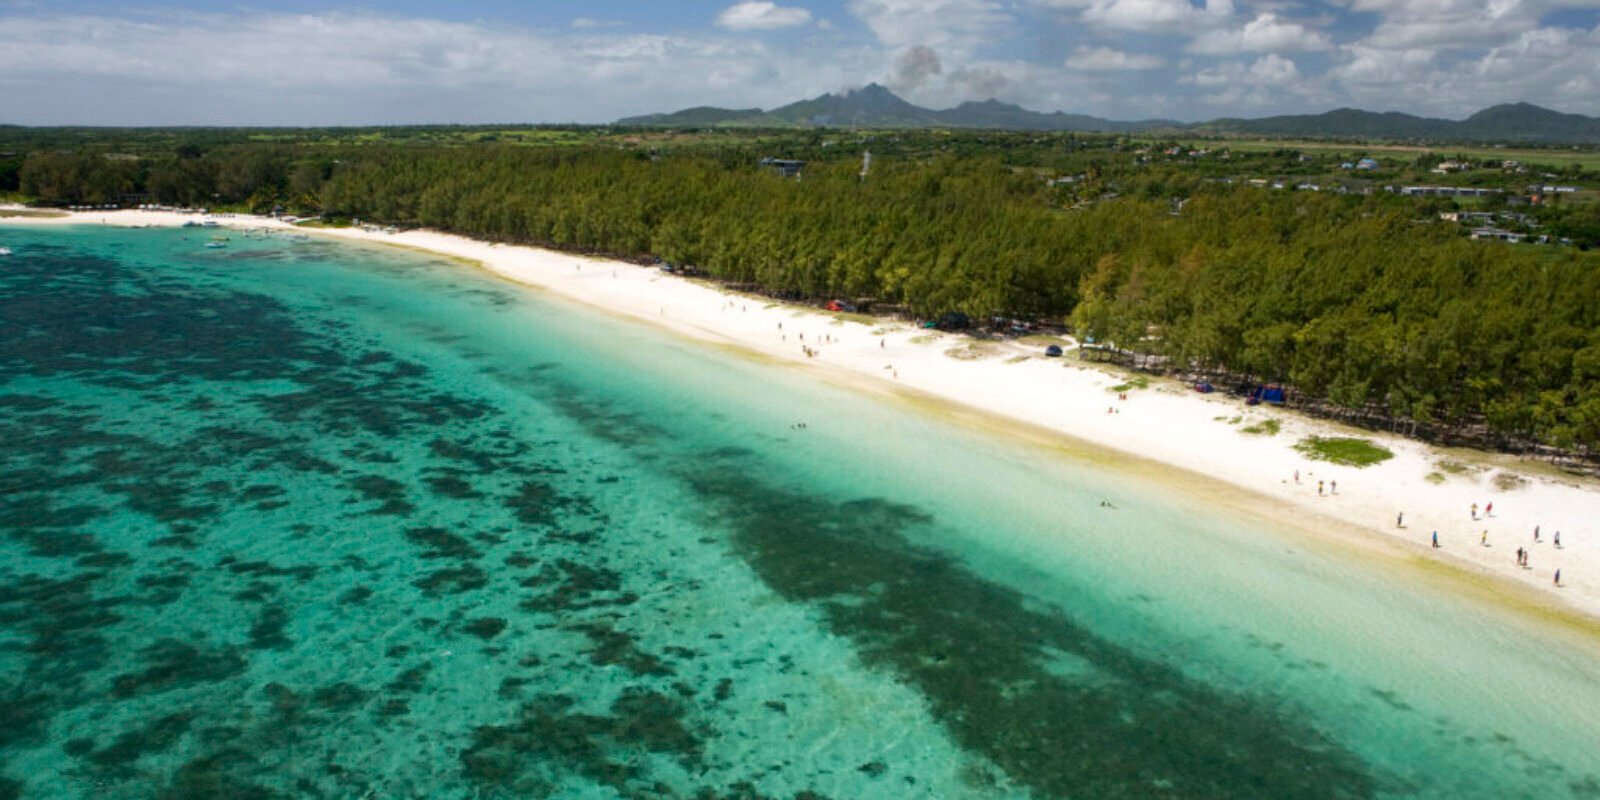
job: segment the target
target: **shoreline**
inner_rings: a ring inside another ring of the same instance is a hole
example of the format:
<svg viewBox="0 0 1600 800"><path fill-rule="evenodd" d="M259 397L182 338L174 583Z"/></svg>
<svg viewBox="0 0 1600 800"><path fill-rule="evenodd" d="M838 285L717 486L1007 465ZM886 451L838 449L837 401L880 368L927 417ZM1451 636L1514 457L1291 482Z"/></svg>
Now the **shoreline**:
<svg viewBox="0 0 1600 800"><path fill-rule="evenodd" d="M1548 617L1571 617L1591 635L1600 627L1600 481L1558 474L1546 466L1499 454L1441 449L1397 436L1351 429L1281 409L1245 406L1241 399L1201 394L1168 380L1152 379L1148 388L1111 391L1125 380L1115 370L1084 364L1072 356L1045 358L1042 345L979 342L895 320L850 318L737 293L633 264L420 230L392 234L353 228L299 228L275 219L245 215L211 215L223 227L286 230L416 250L475 263L493 274L588 306L799 368L848 387L893 395L964 423L1035 439L1048 448L1095 460L1098 451L1128 458L1120 469L1169 484L1188 495L1353 549L1376 547L1430 575L1445 574L1491 604ZM1392 450L1394 458L1364 469L1306 460L1292 445L1310 435L1365 437ZM124 227L174 227L201 216L174 212L108 211L67 213L59 217L0 217L0 226L113 225ZM1241 429L1272 419L1282 427L1276 434L1246 434ZM1531 569L1515 565L1517 548L1529 548ZM1318 481L1337 482L1337 492L1318 493ZM1553 586L1553 570L1562 570L1562 587ZM1433 530L1439 531L1440 549L1429 546ZM1561 531L1562 548L1553 547L1554 532Z"/></svg>

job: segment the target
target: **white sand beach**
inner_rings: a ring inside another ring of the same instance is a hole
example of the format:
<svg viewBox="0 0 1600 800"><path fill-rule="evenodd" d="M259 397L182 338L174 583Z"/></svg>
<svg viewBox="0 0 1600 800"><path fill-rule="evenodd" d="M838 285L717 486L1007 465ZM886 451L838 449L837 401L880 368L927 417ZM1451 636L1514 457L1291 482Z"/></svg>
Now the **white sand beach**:
<svg viewBox="0 0 1600 800"><path fill-rule="evenodd" d="M1600 480L1566 475L1544 464L1498 454L1445 452L1408 439L1339 426L1280 409L1245 406L1242 400L1152 378L1148 388L1129 388L1126 401L1110 389L1127 378L1079 360L1070 346L1062 358L1045 358L1042 343L986 343L915 327L906 321L844 319L816 308L782 305L641 266L425 231L390 233L357 229L307 229L306 233L414 248L471 260L507 278L705 341L747 350L859 387L925 398L1054 433L1064 447L1083 449L1081 443L1130 455L1135 469L1169 470L1173 484L1246 510L1388 558L1456 568L1437 571L1471 582L1499 601L1600 619ZM1361 469L1308 460L1292 446L1309 435L1372 438L1395 453L1391 460ZM0 224L174 226L197 217L172 212L88 212L49 218L0 218ZM219 215L219 224L247 228L287 228L284 222L259 217ZM1243 429L1273 419L1282 427L1276 434L1248 434ZM1515 564L1519 546L1531 550L1529 568ZM1561 570L1562 586L1552 584L1555 570Z"/></svg>

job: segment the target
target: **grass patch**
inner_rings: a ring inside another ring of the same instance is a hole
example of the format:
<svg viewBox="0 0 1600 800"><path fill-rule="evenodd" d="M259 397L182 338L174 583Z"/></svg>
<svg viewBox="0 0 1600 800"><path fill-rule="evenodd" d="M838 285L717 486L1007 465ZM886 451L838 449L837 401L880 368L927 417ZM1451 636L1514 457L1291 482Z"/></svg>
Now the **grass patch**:
<svg viewBox="0 0 1600 800"><path fill-rule="evenodd" d="M934 341L936 337L931 334L925 334L914 337L910 339L910 343L918 345L928 344Z"/></svg>
<svg viewBox="0 0 1600 800"><path fill-rule="evenodd" d="M960 360L968 361L979 360L991 357L997 354L993 346L985 343L973 343L962 347L952 348L943 352L946 356Z"/></svg>
<svg viewBox="0 0 1600 800"><path fill-rule="evenodd" d="M1136 389L1143 389L1148 388L1149 384L1148 378L1141 376L1137 376L1130 379L1126 382L1109 388L1108 391L1118 393L1130 391Z"/></svg>
<svg viewBox="0 0 1600 800"><path fill-rule="evenodd" d="M1265 419L1253 425L1242 428L1241 432L1247 434L1256 435L1273 436L1279 433L1281 429L1281 422L1276 419Z"/></svg>
<svg viewBox="0 0 1600 800"><path fill-rule="evenodd" d="M1526 487L1530 481L1524 476L1514 473L1502 471L1496 474L1492 480L1493 485L1500 491L1512 491Z"/></svg>
<svg viewBox="0 0 1600 800"><path fill-rule="evenodd" d="M848 321L866 325L875 325L879 323L880 319L872 315L858 312L844 312L828 312L833 318L833 324L838 325Z"/></svg>
<svg viewBox="0 0 1600 800"><path fill-rule="evenodd" d="M1435 471L1427 474L1424 479L1430 483L1438 485L1439 484L1443 484L1446 480L1446 476L1442 473Z"/></svg>
<svg viewBox="0 0 1600 800"><path fill-rule="evenodd" d="M1020 343L1040 346L1057 345L1065 348L1071 344L1068 339L1060 337L1038 334L1033 334L1020 337L1015 340Z"/></svg>
<svg viewBox="0 0 1600 800"><path fill-rule="evenodd" d="M0 209L0 218L59 218L67 216L66 212L24 209Z"/></svg>
<svg viewBox="0 0 1600 800"><path fill-rule="evenodd" d="M1441 471L1453 475L1464 475L1474 470L1474 468L1462 462L1447 459L1439 461L1435 466Z"/></svg>
<svg viewBox="0 0 1600 800"><path fill-rule="evenodd" d="M1393 457L1393 452L1368 440L1344 437L1313 437L1301 440L1294 448L1310 459L1361 468L1380 463Z"/></svg>

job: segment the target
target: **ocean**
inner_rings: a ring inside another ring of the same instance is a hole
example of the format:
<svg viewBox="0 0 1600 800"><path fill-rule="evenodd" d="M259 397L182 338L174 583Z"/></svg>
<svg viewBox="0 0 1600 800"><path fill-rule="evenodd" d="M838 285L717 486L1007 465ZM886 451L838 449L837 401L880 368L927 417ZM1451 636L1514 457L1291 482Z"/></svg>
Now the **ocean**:
<svg viewBox="0 0 1600 800"><path fill-rule="evenodd" d="M447 259L380 246L233 237L225 249L204 248L211 231L7 227L0 238L0 372L0 798L543 798L1257 798L1370 797L1600 798L1600 642L1560 622L1500 608L1415 565L1212 504L1129 460L967 425L914 402L834 386L811 375L570 304Z"/></svg>

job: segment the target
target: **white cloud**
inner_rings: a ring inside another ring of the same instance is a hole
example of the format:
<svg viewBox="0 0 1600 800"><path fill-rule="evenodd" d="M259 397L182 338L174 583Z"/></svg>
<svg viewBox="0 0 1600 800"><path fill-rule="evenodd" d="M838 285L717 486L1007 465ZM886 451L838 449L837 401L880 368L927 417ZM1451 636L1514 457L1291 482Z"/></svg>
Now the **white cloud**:
<svg viewBox="0 0 1600 800"><path fill-rule="evenodd" d="M1250 52L1282 52L1327 50L1332 46L1326 35L1296 22L1280 20L1274 13L1262 13L1239 29L1216 29L1202 32L1185 48L1190 52L1213 55L1227 55Z"/></svg>
<svg viewBox="0 0 1600 800"><path fill-rule="evenodd" d="M882 43L894 49L926 46L948 57L964 57L979 47L999 39L1014 20L999 3L992 0L850 0L847 9L865 24Z"/></svg>
<svg viewBox="0 0 1600 800"><path fill-rule="evenodd" d="M1406 111L1457 118L1497 103L1528 101L1565 111L1594 115L1600 108L1600 26L1588 31L1547 27L1525 31L1504 44L1464 58L1448 58L1430 48L1384 49L1360 43L1342 48L1342 60L1328 71L1328 79L1337 85L1349 104L1373 108L1399 108Z"/></svg>
<svg viewBox="0 0 1600 800"><path fill-rule="evenodd" d="M572 20L570 26L575 29L593 29L618 27L622 25L621 21L613 20L606 20L584 17L580 17Z"/></svg>
<svg viewBox="0 0 1600 800"><path fill-rule="evenodd" d="M7 16L0 28L0 86L5 86L4 121L34 124L348 124L438 122L605 122L622 116L710 103L732 107L773 106L857 82L882 68L882 55L872 49L842 46L821 50L716 34L670 35L566 31L554 34L507 26L350 14L303 15L225 14L145 15L135 20L98 16Z"/></svg>
<svg viewBox="0 0 1600 800"><path fill-rule="evenodd" d="M717 25L732 30L767 30L804 25L811 20L811 12L804 8L779 6L774 3L763 0L748 0L729 7L718 15Z"/></svg>
<svg viewBox="0 0 1600 800"><path fill-rule="evenodd" d="M1138 54L1125 52L1106 47L1094 47L1080 46L1067 59L1065 64L1068 68L1085 71L1114 71L1147 70L1161 67L1164 63L1163 59L1152 54Z"/></svg>
<svg viewBox="0 0 1600 800"><path fill-rule="evenodd" d="M1084 22L1099 28L1151 33L1196 32L1226 23L1234 14L1233 0L1208 0L1203 7L1194 6L1187 0L1044 0L1045 4L1053 7L1081 9L1080 16Z"/></svg>

